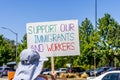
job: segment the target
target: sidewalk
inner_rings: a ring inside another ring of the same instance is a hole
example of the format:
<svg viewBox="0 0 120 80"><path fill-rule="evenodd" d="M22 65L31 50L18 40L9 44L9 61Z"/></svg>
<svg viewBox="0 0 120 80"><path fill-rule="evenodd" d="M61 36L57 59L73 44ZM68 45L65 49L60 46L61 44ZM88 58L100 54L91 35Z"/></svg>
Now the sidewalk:
<svg viewBox="0 0 120 80"><path fill-rule="evenodd" d="M6 80L8 79L0 78L0 80Z"/></svg>

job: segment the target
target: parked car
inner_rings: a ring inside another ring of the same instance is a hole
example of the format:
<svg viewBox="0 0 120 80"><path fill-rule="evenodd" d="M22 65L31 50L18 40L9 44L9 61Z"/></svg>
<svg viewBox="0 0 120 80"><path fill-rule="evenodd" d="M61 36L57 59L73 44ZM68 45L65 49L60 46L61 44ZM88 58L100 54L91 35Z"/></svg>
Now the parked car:
<svg viewBox="0 0 120 80"><path fill-rule="evenodd" d="M95 69L89 69L91 70L86 70L85 73L89 76L91 76L90 73L95 71L93 70ZM83 71L83 73L84 73L84 72Z"/></svg>
<svg viewBox="0 0 120 80"><path fill-rule="evenodd" d="M97 76L102 74L106 72L110 67L103 67L99 68L96 72L96 74Z"/></svg>
<svg viewBox="0 0 120 80"><path fill-rule="evenodd" d="M0 78L2 78L2 72L0 72Z"/></svg>
<svg viewBox="0 0 120 80"><path fill-rule="evenodd" d="M94 77L90 78L88 76L87 80L120 80L120 71L111 71L104 73L97 77L93 78Z"/></svg>
<svg viewBox="0 0 120 80"><path fill-rule="evenodd" d="M56 70L57 75L60 75L62 73L66 73L67 68L60 68Z"/></svg>
<svg viewBox="0 0 120 80"><path fill-rule="evenodd" d="M84 72L86 70L84 68L80 67L71 67L66 70L67 73L77 73Z"/></svg>
<svg viewBox="0 0 120 80"><path fill-rule="evenodd" d="M112 67L107 70L108 71L120 70L120 67Z"/></svg>
<svg viewBox="0 0 120 80"><path fill-rule="evenodd" d="M47 71L45 71L41 74L46 75L50 75L51 74L51 70Z"/></svg>
<svg viewBox="0 0 120 80"><path fill-rule="evenodd" d="M43 72L52 71L48 68L43 68L43 71L42 69L41 74L43 74Z"/></svg>
<svg viewBox="0 0 120 80"><path fill-rule="evenodd" d="M101 68L97 68L97 69L90 72L90 76L94 76L94 75L98 76L107 71L110 67L99 67Z"/></svg>
<svg viewBox="0 0 120 80"><path fill-rule="evenodd" d="M57 75L60 75L62 73L66 73L67 68L58 68L60 69L55 70ZM41 74L45 75L50 75L51 73L51 69L50 71L46 71Z"/></svg>
<svg viewBox="0 0 120 80"><path fill-rule="evenodd" d="M8 75L8 71L10 71L10 68L8 67L0 67L0 74L1 76L6 75Z"/></svg>

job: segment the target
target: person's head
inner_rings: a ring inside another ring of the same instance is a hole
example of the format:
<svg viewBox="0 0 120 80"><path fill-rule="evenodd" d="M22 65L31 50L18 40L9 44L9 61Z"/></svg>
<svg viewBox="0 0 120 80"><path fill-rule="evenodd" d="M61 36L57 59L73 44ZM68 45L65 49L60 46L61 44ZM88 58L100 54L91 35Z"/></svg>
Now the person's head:
<svg viewBox="0 0 120 80"><path fill-rule="evenodd" d="M40 58L40 57L39 53L31 49L26 49L22 51L20 55L20 61L22 65L27 65L35 63L33 62L38 62Z"/></svg>
<svg viewBox="0 0 120 80"><path fill-rule="evenodd" d="M14 80L22 80L20 79L29 80L34 80L40 73L42 69L44 61L48 60L47 59L47 58L41 56L37 51L30 49L24 49L20 54L20 61L18 65L18 67L15 74Z"/></svg>

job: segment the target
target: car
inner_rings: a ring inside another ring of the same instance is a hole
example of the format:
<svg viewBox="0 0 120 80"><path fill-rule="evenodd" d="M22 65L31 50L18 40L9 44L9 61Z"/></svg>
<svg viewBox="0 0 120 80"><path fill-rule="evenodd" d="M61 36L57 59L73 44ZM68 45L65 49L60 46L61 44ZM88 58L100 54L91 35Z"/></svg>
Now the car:
<svg viewBox="0 0 120 80"><path fill-rule="evenodd" d="M55 71L57 75L60 75L62 73L66 73L67 68L60 68L56 70ZM46 71L41 74L45 75L50 75L51 74L51 70L47 71Z"/></svg>
<svg viewBox="0 0 120 80"><path fill-rule="evenodd" d="M0 78L2 78L2 72L0 72Z"/></svg>
<svg viewBox="0 0 120 80"><path fill-rule="evenodd" d="M45 71L41 74L46 75L50 75L51 74L51 70L49 71Z"/></svg>
<svg viewBox="0 0 120 80"><path fill-rule="evenodd" d="M66 70L67 73L77 73L84 72L86 70L84 68L80 67L71 67Z"/></svg>
<svg viewBox="0 0 120 80"><path fill-rule="evenodd" d="M67 68L60 68L56 70L57 75L60 75L62 73L66 73Z"/></svg>
<svg viewBox="0 0 120 80"><path fill-rule="evenodd" d="M95 69L89 69L91 70L87 70L81 73L85 73L84 72L89 76L91 76L90 73L95 71L93 70Z"/></svg>
<svg viewBox="0 0 120 80"><path fill-rule="evenodd" d="M96 76L94 75L98 76L107 71L110 67L99 67L101 68L97 68L97 69L90 72L90 76Z"/></svg>
<svg viewBox="0 0 120 80"><path fill-rule="evenodd" d="M48 68L43 68L43 69L40 74L43 74L43 72L52 71Z"/></svg>
<svg viewBox="0 0 120 80"><path fill-rule="evenodd" d="M107 70L108 71L120 70L120 67L112 67Z"/></svg>
<svg viewBox="0 0 120 80"><path fill-rule="evenodd" d="M90 78L88 76L87 80L120 80L120 71L110 71L106 72L98 76L93 78L94 77Z"/></svg>
<svg viewBox="0 0 120 80"><path fill-rule="evenodd" d="M0 74L1 76L8 75L8 71L10 71L10 67L0 67Z"/></svg>

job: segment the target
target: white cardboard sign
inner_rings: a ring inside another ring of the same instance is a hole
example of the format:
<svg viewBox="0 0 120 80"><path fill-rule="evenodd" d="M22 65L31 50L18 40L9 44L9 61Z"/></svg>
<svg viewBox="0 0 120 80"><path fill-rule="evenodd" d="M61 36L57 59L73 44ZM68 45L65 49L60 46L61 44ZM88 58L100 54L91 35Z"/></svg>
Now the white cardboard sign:
<svg viewBox="0 0 120 80"><path fill-rule="evenodd" d="M27 29L27 47L30 48L37 50L39 53L39 54L47 57L56 56L65 56L76 55L80 55L79 40L78 20L63 20L65 21L60 21L44 22L28 23L27 24L26 31Z"/></svg>

